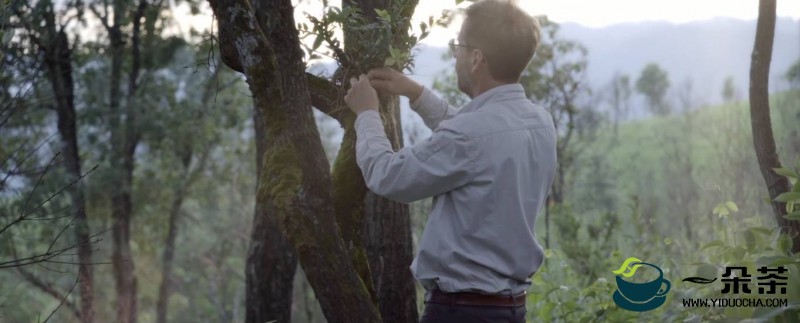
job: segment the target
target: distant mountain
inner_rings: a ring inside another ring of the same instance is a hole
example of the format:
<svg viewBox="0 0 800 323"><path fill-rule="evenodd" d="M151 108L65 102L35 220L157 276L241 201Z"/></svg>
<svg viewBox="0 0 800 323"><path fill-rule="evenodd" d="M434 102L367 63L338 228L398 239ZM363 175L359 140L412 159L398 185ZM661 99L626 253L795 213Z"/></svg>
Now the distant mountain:
<svg viewBox="0 0 800 323"><path fill-rule="evenodd" d="M756 25L755 19L749 21L726 18L680 24L661 22L651 22L622 24L596 29L570 23L562 24L560 32L563 38L580 41L589 49L589 61L588 76L594 88L607 83L616 72L629 74L634 81L645 65L654 61L669 73L670 81L673 86L691 78L696 93L702 93L708 103L721 101L721 90L726 77L732 76L743 98L748 96L750 57L753 49ZM788 18L777 18L771 67L770 90L785 89L786 83L782 78L792 63L800 58L800 21Z"/></svg>
<svg viewBox="0 0 800 323"><path fill-rule="evenodd" d="M595 92L603 91L615 72L628 74L634 82L645 65L651 62L657 63L668 72L673 90L688 79L692 80L694 97L701 103L712 104L720 102L723 83L726 77L733 76L740 100L748 96L750 56L753 48L756 24L755 20L742 20L727 18L718 18L710 20L679 24L664 22L625 23L599 28L591 28L572 23L561 24L560 37L578 41L589 49L589 64L587 75L590 86ZM786 89L788 83L782 78L788 69L800 56L800 20L788 18L777 18L771 67L770 92ZM411 77L430 88L434 78L445 70L453 71L453 60L448 57L446 45L440 46L421 45L416 48L416 67ZM336 65L328 63L309 68L314 72L326 71L331 74ZM633 107L633 115L644 116L638 94ZM420 122L415 115L404 108L403 119ZM402 99L402 105L407 106L407 102Z"/></svg>
<svg viewBox="0 0 800 323"><path fill-rule="evenodd" d="M688 79L692 80L695 93L708 103L721 101L721 90L726 77L732 76L742 98L747 98L750 60L754 42L756 22L727 18L719 18L710 20L679 24L664 22L624 23L601 28L591 28L572 23L561 24L560 37L582 43L589 51L589 65L587 74L591 87L600 91L609 81L615 72L629 74L634 81L647 63L655 62L668 71L671 83L674 87ZM788 18L777 18L771 70L770 91L787 88L783 76L791 65L800 58L800 20ZM445 62L441 59L446 53L447 47L419 46L416 61L416 68L413 77L424 84L431 85L434 77L443 70L452 67L452 61Z"/></svg>

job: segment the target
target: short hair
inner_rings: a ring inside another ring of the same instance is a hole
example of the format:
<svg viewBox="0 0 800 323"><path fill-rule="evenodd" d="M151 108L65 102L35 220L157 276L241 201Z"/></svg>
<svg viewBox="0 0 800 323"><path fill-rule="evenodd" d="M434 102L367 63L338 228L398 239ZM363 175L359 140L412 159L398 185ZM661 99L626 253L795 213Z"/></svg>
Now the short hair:
<svg viewBox="0 0 800 323"><path fill-rule="evenodd" d="M473 3L466 10L466 17L462 27L464 36L464 41L469 45L481 50L486 58L490 75L498 80L506 82L518 82L522 73L532 58L538 46L540 39L540 26L538 21L518 7L513 1L489 0L484 0Z"/></svg>

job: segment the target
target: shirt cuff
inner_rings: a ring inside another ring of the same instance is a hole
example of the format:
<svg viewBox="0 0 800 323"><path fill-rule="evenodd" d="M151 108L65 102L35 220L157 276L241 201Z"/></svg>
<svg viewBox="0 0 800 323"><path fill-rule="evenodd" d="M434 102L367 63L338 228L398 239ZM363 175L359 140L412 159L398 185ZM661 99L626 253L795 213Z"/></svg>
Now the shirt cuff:
<svg viewBox="0 0 800 323"><path fill-rule="evenodd" d="M357 132L361 132L358 130L376 123L382 125L381 117L378 111L374 110L368 110L363 112L358 115L355 121L354 126Z"/></svg>
<svg viewBox="0 0 800 323"><path fill-rule="evenodd" d="M434 94L427 87L423 86L423 89L419 96L412 102L411 100L409 103L410 108L415 111L419 110L423 102L428 101L430 101L429 97Z"/></svg>

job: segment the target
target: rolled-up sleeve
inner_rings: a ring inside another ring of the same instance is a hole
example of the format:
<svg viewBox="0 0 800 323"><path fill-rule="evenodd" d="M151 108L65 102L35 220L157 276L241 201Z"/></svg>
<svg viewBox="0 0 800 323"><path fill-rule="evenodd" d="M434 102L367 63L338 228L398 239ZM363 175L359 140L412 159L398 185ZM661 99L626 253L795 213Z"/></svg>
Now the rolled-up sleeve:
<svg viewBox="0 0 800 323"><path fill-rule="evenodd" d="M357 163L361 170L367 186L375 194L405 203L440 194L461 186L469 182L477 172L476 165L477 151L468 136L454 129L447 127L440 127L434 131L431 137L417 145L406 147L394 152L384 130L378 111L371 110L361 113L357 118L355 124L357 135L356 153Z"/></svg>

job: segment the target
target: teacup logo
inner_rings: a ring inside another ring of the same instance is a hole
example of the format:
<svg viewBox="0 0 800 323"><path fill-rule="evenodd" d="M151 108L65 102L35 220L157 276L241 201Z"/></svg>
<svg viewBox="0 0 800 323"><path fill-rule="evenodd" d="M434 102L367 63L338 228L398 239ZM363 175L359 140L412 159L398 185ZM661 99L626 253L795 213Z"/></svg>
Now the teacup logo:
<svg viewBox="0 0 800 323"><path fill-rule="evenodd" d="M671 282L663 278L663 271L656 265L641 261L639 258L631 257L624 261L620 268L614 271L618 288L613 295L614 302L620 307L627 310L641 312L652 310L662 305L666 299L666 295L669 291L671 287Z"/></svg>

